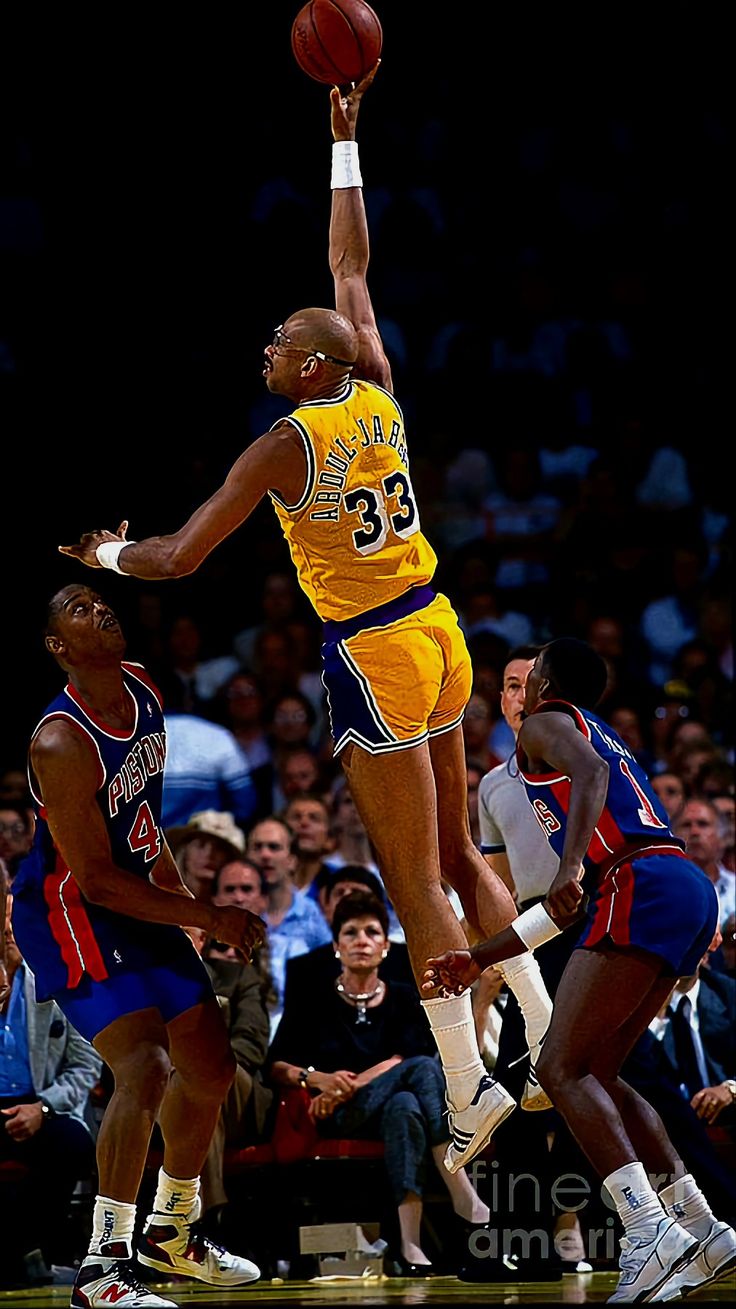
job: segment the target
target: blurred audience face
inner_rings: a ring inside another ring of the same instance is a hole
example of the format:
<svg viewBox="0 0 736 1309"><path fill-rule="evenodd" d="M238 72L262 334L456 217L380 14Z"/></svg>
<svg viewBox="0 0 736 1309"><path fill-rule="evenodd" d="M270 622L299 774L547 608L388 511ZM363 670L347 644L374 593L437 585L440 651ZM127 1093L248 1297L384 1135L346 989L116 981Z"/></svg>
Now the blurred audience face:
<svg viewBox="0 0 736 1309"><path fill-rule="evenodd" d="M462 724L462 728L465 744L466 754L485 754L488 749L488 739L493 723L492 711L489 703L485 696L473 691L468 702Z"/></svg>
<svg viewBox="0 0 736 1309"><path fill-rule="evenodd" d="M723 861L726 867L734 872L734 853L736 849L736 800L733 795L720 795L711 797L711 802L718 812L720 816L723 845Z"/></svg>
<svg viewBox="0 0 736 1309"><path fill-rule="evenodd" d="M285 812L285 819L295 836L298 857L309 858L321 857L333 848L329 827L329 813L326 805L316 798L298 797L290 802Z"/></svg>
<svg viewBox="0 0 736 1309"><path fill-rule="evenodd" d="M219 907L231 905L246 909L257 915L263 914L267 906L267 899L262 889L261 874L256 866L245 860L234 860L223 865L218 874L216 888L212 897L212 903Z"/></svg>
<svg viewBox="0 0 736 1309"><path fill-rule="evenodd" d="M255 825L249 836L247 850L248 856L262 873L269 888L277 889L289 881L296 867L296 858L291 852L291 833L285 824L277 820L267 819Z"/></svg>
<svg viewBox="0 0 736 1309"><path fill-rule="evenodd" d="M10 804L4 805L0 802L0 858L4 859L9 866L9 870L12 875L14 863L30 850L32 842L32 826L29 822L25 809Z"/></svg>
<svg viewBox="0 0 736 1309"><path fill-rule="evenodd" d="M249 728L258 723L261 718L263 710L263 699L257 683L250 675L237 673L231 678L225 692L229 725L236 734L239 728Z"/></svg>
<svg viewBox="0 0 736 1309"><path fill-rule="evenodd" d="M25 807L28 795L28 780L23 770L10 768L3 771L0 775L0 806L4 803L18 803Z"/></svg>
<svg viewBox="0 0 736 1309"><path fill-rule="evenodd" d="M193 836L183 843L178 851L176 861L185 884L197 899L209 899L213 883L216 873L222 865L226 856L221 843L216 838L203 834Z"/></svg>
<svg viewBox="0 0 736 1309"><path fill-rule="evenodd" d="M709 801L690 797L685 803L682 811L673 829L675 834L685 842L688 856L704 870L719 863L723 844L719 816Z"/></svg>
<svg viewBox="0 0 736 1309"><path fill-rule="evenodd" d="M677 774L670 772L663 772L651 778L651 785L667 812L671 823L677 819L681 812L685 801L685 789L681 778Z"/></svg>
<svg viewBox="0 0 736 1309"><path fill-rule="evenodd" d="M589 643L606 661L614 661L621 658L624 652L624 632L622 622L613 616L600 616L590 621L587 637Z"/></svg>
<svg viewBox="0 0 736 1309"><path fill-rule="evenodd" d="M679 755L678 770L688 793L694 795L697 791L697 779L702 768L717 757L717 752L714 746L694 744L682 750Z"/></svg>
<svg viewBox="0 0 736 1309"><path fill-rule="evenodd" d="M279 778L282 790L287 799L291 799L301 793L318 789L320 780L320 768L318 760L309 750L297 749L288 754L279 769Z"/></svg>
<svg viewBox="0 0 736 1309"><path fill-rule="evenodd" d="M609 724L617 733L635 757L644 750L644 742L641 724L638 713L631 707L622 705L609 711L608 718Z"/></svg>
<svg viewBox="0 0 736 1309"><path fill-rule="evenodd" d="M276 705L270 727L270 734L277 746L291 747L304 744L308 739L311 729L308 708L298 697L287 695L281 698Z"/></svg>
<svg viewBox="0 0 736 1309"><path fill-rule="evenodd" d="M264 582L261 600L264 619L274 625L286 623L293 615L297 599L297 590L293 577L289 574L278 572L274 572L267 575Z"/></svg>

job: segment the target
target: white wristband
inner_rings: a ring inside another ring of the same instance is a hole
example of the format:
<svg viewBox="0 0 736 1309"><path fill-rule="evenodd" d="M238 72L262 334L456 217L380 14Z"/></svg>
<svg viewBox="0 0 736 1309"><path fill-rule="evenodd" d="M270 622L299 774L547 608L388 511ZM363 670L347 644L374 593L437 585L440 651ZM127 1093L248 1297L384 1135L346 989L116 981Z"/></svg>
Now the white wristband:
<svg viewBox="0 0 736 1309"><path fill-rule="evenodd" d="M561 934L561 929L556 925L541 902L520 914L510 925L530 951Z"/></svg>
<svg viewBox="0 0 736 1309"><path fill-rule="evenodd" d="M331 189L344 189L354 187L362 187L362 178L360 170L357 140L335 141L332 148L332 164Z"/></svg>
<svg viewBox="0 0 736 1309"><path fill-rule="evenodd" d="M110 569L124 575L123 570L119 567L118 560L121 551L127 546L135 543L130 541L114 542L103 542L97 547L95 552L98 561L102 567Z"/></svg>

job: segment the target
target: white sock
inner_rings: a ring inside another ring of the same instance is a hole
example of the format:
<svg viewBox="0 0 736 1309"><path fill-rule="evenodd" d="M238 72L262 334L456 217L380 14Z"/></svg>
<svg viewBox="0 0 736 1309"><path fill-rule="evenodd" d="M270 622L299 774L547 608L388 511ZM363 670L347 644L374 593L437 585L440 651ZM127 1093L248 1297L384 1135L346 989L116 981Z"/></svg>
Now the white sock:
<svg viewBox="0 0 736 1309"><path fill-rule="evenodd" d="M466 990L461 996L437 997L420 1002L428 1017L439 1052L447 1085L448 1100L454 1111L466 1108L474 1096L481 1078L486 1072L478 1047L472 1010L470 990Z"/></svg>
<svg viewBox="0 0 736 1309"><path fill-rule="evenodd" d="M127 1249L127 1258L131 1258L136 1209L136 1205L110 1199L101 1195L96 1195L93 1214L92 1234L89 1247L89 1254L97 1254L101 1250L99 1246L124 1242Z"/></svg>
<svg viewBox="0 0 736 1309"><path fill-rule="evenodd" d="M170 1177L161 1167L159 1170L157 1188L153 1208L155 1213L190 1218L195 1208L199 1211L199 1200L200 1180L198 1176L192 1179L179 1179Z"/></svg>
<svg viewBox="0 0 736 1309"><path fill-rule="evenodd" d="M637 1161L626 1165L612 1172L603 1183L614 1202L628 1238L645 1241L650 1240L654 1235L658 1224L664 1216L664 1209L650 1183L642 1163Z"/></svg>
<svg viewBox="0 0 736 1309"><path fill-rule="evenodd" d="M542 978L538 963L532 953L528 952L495 965L519 1003L524 1019L528 1046L531 1053L533 1063L538 1052L537 1047L548 1029L552 1014L553 1004Z"/></svg>
<svg viewBox="0 0 736 1309"><path fill-rule="evenodd" d="M712 1226L717 1220L692 1175L687 1174L680 1179L663 1188L658 1197L668 1215L675 1218L679 1224L701 1240L707 1236Z"/></svg>

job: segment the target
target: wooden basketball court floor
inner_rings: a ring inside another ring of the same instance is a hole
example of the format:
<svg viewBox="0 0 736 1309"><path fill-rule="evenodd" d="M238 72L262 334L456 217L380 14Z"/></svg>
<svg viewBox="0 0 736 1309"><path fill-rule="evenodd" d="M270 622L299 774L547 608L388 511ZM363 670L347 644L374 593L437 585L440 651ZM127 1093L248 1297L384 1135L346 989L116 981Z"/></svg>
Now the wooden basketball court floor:
<svg viewBox="0 0 736 1309"><path fill-rule="evenodd" d="M454 1277L440 1277L428 1279L368 1278L355 1280L261 1281L241 1290L221 1291L193 1282L162 1283L152 1286L158 1293L177 1304L195 1309L217 1309L221 1306L241 1306L252 1302L262 1306L340 1306L407 1305L516 1304L520 1305L605 1303L618 1282L615 1272L595 1272L589 1274L566 1276L556 1282L467 1284ZM54 1286L40 1289L0 1292L0 1309L56 1309L69 1304L69 1286ZM736 1276L730 1276L688 1300L691 1304L732 1303L736 1297Z"/></svg>

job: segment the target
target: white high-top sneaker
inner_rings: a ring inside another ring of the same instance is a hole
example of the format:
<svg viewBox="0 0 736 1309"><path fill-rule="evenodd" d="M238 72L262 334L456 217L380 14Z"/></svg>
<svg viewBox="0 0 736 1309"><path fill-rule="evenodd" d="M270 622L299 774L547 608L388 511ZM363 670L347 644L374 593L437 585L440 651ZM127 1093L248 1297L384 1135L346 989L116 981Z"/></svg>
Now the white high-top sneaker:
<svg viewBox="0 0 736 1309"><path fill-rule="evenodd" d="M257 1280L261 1275L258 1267L247 1259L232 1254L205 1235L189 1217L153 1212L146 1221L137 1251L137 1257L142 1264L165 1273L191 1277L220 1287L235 1287Z"/></svg>
<svg viewBox="0 0 736 1309"><path fill-rule="evenodd" d="M483 1075L473 1098L465 1109L458 1111L448 1102L451 1139L444 1157L444 1166L450 1173L454 1173L467 1164L487 1144L495 1130L516 1107L516 1102L502 1086L487 1075Z"/></svg>

